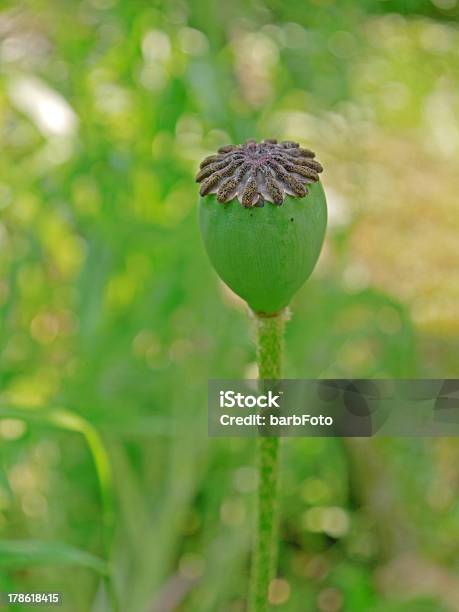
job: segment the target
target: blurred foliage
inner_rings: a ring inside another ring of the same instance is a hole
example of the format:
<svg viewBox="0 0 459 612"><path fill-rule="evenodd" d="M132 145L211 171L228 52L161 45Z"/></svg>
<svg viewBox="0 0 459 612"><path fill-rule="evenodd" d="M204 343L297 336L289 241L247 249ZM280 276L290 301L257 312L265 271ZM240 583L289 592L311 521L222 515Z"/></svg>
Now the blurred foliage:
<svg viewBox="0 0 459 612"><path fill-rule="evenodd" d="M458 169L459 153L459 7L456 0L344 0L139 2L124 0L28 0L2 3L0 15L0 325L0 591L61 591L66 612L111 609L118 598L120 610L243 611L247 587L255 479L252 442L245 439L208 439L206 432L206 379L254 376L254 352L245 309L217 280L204 256L196 226L194 171L200 158L220 145L253 136L297 139L314 148L325 167L324 183L330 203L330 228L318 271L296 298L287 332L287 374L292 377L456 377L459 323ZM290 439L284 443L280 567L271 595L273 609L377 612L458 610L459 446L455 439L375 440Z"/></svg>

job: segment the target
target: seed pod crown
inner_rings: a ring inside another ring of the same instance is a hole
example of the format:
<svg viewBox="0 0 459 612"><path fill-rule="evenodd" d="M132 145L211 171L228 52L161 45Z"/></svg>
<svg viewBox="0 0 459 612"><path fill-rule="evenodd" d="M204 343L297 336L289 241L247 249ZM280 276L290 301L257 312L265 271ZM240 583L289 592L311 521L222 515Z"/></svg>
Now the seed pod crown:
<svg viewBox="0 0 459 612"><path fill-rule="evenodd" d="M201 162L196 181L201 184L200 191L201 196L216 194L218 202L224 203L237 198L244 207L262 207L266 200L277 205L282 205L287 195L302 199L308 192L308 185L319 181L319 174L323 169L320 163L314 159L315 155L312 151L300 147L298 143L290 141L283 141L279 143L274 139L266 139L259 143L252 139L240 145L226 145L218 149L217 154L208 156Z"/></svg>

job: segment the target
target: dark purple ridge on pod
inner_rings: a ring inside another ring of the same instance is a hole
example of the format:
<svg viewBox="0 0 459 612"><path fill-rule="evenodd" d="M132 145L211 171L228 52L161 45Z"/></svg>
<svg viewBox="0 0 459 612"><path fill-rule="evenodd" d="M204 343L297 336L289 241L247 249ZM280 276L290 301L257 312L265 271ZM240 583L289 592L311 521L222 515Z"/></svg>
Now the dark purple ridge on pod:
<svg viewBox="0 0 459 612"><path fill-rule="evenodd" d="M217 154L208 156L201 162L196 181L201 184L200 195L217 194L218 201L222 203L237 198L244 207L263 206L266 200L280 206L287 195L302 199L308 192L307 184L319 181L319 174L323 169L320 163L314 159L315 155L312 151L299 147L299 144L291 141L283 141L279 143L274 139L266 139L259 143L251 139L240 145L226 145L219 148Z"/></svg>

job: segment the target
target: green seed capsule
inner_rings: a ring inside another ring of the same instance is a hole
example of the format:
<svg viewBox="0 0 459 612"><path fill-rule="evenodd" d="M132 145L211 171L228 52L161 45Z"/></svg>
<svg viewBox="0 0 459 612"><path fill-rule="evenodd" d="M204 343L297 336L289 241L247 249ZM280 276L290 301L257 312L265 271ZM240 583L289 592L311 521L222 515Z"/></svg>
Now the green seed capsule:
<svg viewBox="0 0 459 612"><path fill-rule="evenodd" d="M257 313L268 315L276 313L288 305L293 296L311 274L319 256L325 235L327 216L326 198L317 174L323 168L312 158L314 154L289 141L281 144L266 140L258 146L253 140L228 150L228 164L234 163L234 155L238 156L238 164L231 178L220 179L222 175L229 176L219 165L214 174L205 177L198 173L197 181L202 183L199 211L199 221L204 244L211 262L222 280Z"/></svg>
<svg viewBox="0 0 459 612"><path fill-rule="evenodd" d="M287 195L281 207L268 203L264 207L244 208L236 199L221 206L214 195L200 198L199 220L204 243L211 262L222 280L256 312L270 314L277 312L288 305L292 297L312 273L321 249L326 229L327 213L325 196L320 182L309 186L309 194L300 200Z"/></svg>

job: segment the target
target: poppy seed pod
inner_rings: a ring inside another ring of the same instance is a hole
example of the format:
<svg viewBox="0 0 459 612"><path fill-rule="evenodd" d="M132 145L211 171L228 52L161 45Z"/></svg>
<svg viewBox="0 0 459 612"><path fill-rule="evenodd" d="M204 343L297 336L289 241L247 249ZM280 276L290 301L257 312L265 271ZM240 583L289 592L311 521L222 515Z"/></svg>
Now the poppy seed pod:
<svg viewBox="0 0 459 612"><path fill-rule="evenodd" d="M200 191L199 220L204 243L210 260L220 277L231 289L248 303L252 310L261 315L273 315L288 305L292 297L311 274L318 259L324 238L327 219L326 199L319 177L322 167L314 158L315 154L291 141L278 142L270 138L260 143L250 140L241 145L228 145L219 149L218 153L204 159L196 179L201 185Z"/></svg>

